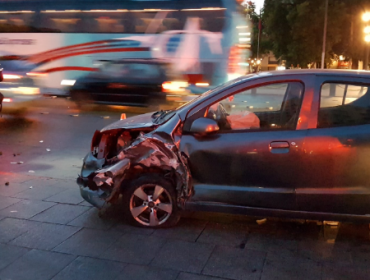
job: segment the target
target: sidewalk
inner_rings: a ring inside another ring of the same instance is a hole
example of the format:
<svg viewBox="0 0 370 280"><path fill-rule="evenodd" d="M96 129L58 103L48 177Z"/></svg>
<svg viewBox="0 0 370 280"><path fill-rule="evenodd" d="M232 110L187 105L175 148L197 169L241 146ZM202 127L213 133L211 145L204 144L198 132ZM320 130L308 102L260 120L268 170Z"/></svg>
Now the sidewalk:
<svg viewBox="0 0 370 280"><path fill-rule="evenodd" d="M314 222L308 223L289 222L269 219L259 226L253 218L220 214L186 213L176 228L158 230L135 228L128 225L120 217L119 208L110 209L100 218L97 210L82 200L74 180L63 180L30 175L21 175L9 173L0 173L0 279L32 280L57 279L87 279L172 280L261 279L265 280L280 279L369 279L370 271L370 252L369 229L367 224L341 224L337 227L318 225Z"/></svg>

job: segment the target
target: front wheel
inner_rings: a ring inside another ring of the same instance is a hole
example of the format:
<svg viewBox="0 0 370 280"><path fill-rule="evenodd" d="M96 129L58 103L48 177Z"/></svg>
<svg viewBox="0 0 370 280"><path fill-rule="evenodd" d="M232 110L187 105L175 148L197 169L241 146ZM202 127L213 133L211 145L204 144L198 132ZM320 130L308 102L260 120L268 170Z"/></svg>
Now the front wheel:
<svg viewBox="0 0 370 280"><path fill-rule="evenodd" d="M153 175L146 175L133 181L128 188L128 189L123 192L124 204L125 213L129 220L129 222L133 225L141 227L154 228L169 227L173 226L178 222L180 217L176 199L176 193L174 188L170 182L159 176Z"/></svg>

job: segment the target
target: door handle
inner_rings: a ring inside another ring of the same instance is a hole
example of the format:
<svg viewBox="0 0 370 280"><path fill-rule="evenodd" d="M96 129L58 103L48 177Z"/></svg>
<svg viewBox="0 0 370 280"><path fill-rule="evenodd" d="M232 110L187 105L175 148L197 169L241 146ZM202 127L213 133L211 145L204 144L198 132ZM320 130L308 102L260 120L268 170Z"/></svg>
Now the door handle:
<svg viewBox="0 0 370 280"><path fill-rule="evenodd" d="M285 141L274 141L270 143L270 149L285 149L290 147L290 146L289 142Z"/></svg>

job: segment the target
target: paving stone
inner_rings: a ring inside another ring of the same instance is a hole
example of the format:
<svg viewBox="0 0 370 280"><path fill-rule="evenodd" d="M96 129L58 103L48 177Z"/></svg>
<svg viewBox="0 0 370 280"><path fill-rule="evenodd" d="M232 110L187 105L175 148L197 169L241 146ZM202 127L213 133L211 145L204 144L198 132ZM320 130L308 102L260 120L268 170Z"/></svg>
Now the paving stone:
<svg viewBox="0 0 370 280"><path fill-rule="evenodd" d="M298 241L287 238L282 238L275 235L257 233L251 233L247 238L245 246L246 249L251 249L259 251L269 252L269 259L275 258L279 259L283 256L284 258L285 256L290 257L298 253Z"/></svg>
<svg viewBox="0 0 370 280"><path fill-rule="evenodd" d="M81 228L75 227L62 225L43 223L39 223L39 224L20 236L11 241L10 244L25 247L37 249L50 250L58 245L77 232Z"/></svg>
<svg viewBox="0 0 370 280"><path fill-rule="evenodd" d="M75 205L59 204L58 204L40 213L33 217L32 220L44 222L63 224L66 224L70 222L91 208L88 207Z"/></svg>
<svg viewBox="0 0 370 280"><path fill-rule="evenodd" d="M4 218L4 219L0 221L0 242L5 243L6 243L16 238L21 235L30 230L34 227L38 226L39 223L37 222L25 220L16 219L12 218Z"/></svg>
<svg viewBox="0 0 370 280"><path fill-rule="evenodd" d="M56 182L55 186L66 188L79 190L78 186L76 182L76 179L71 180L67 179L62 179L64 180L56 180ZM81 162L81 167L82 165L82 160ZM75 177L77 178L77 174Z"/></svg>
<svg viewBox="0 0 370 280"><path fill-rule="evenodd" d="M5 208L16 203L20 201L19 199L3 196L0 195L0 210Z"/></svg>
<svg viewBox="0 0 370 280"><path fill-rule="evenodd" d="M203 274L208 275L220 277L225 277L238 280L247 279L260 279L261 274L266 256L266 253L258 251L245 249L235 248L224 246L217 246L212 254L203 270Z"/></svg>
<svg viewBox="0 0 370 280"><path fill-rule="evenodd" d="M305 257L312 260L319 261L329 260L331 259L333 255L333 251L335 244L326 242L325 240L301 239L303 240L298 241L298 254L303 257ZM349 252L344 254L347 256L350 260L351 258L350 253ZM338 261L340 257L338 255L337 259ZM340 248L336 249L334 250L336 251Z"/></svg>
<svg viewBox="0 0 370 280"><path fill-rule="evenodd" d="M188 242L175 240L168 240L162 249L161 249L152 262L151 265L166 268L183 271L185 272L200 273L207 261L212 252L214 245L209 244L195 243Z"/></svg>
<svg viewBox="0 0 370 280"><path fill-rule="evenodd" d="M92 280L111 279L115 279L120 273L125 266L125 264L120 263L116 262L97 259L85 257L78 257L54 277L53 276L52 280L85 280L87 279Z"/></svg>
<svg viewBox="0 0 370 280"><path fill-rule="evenodd" d="M110 229L113 231L118 231L123 233L127 233L143 235L152 235L155 230L150 228L143 228L132 226L129 224L123 221L117 221L119 222Z"/></svg>
<svg viewBox="0 0 370 280"><path fill-rule="evenodd" d="M68 189L65 188L52 186L37 186L29 185L33 188L29 188L19 193L13 195L12 197L23 199L43 200L54 195L64 191Z"/></svg>
<svg viewBox="0 0 370 280"><path fill-rule="evenodd" d="M56 186L56 185L58 182L59 181L53 178L48 178L37 176L30 180L28 180L25 182L28 186L39 187L47 187Z"/></svg>
<svg viewBox="0 0 370 280"><path fill-rule="evenodd" d="M122 234L117 232L112 232L100 230L90 229L83 229L53 249L53 251L77 255L95 257L100 257L104 251L106 251L112 244L116 244L118 239L120 238Z"/></svg>
<svg viewBox="0 0 370 280"><path fill-rule="evenodd" d="M70 255L44 251L36 250L34 249L25 254L21 257L5 268L0 271L0 279L32 280L48 280L55 275L70 263L76 257Z"/></svg>
<svg viewBox="0 0 370 280"><path fill-rule="evenodd" d="M358 267L366 268L370 268L370 244L368 244L364 243L366 244L362 244L355 246L352 247L350 252L352 261L353 262L353 266Z"/></svg>
<svg viewBox="0 0 370 280"><path fill-rule="evenodd" d="M209 276L193 274L181 272L176 280L226 280L226 278L221 278L217 277L217 278Z"/></svg>
<svg viewBox="0 0 370 280"><path fill-rule="evenodd" d="M297 254L295 257L281 258L280 260L267 258L264 265L261 280L270 280L291 279L314 280L321 279L322 267L320 263L309 259L300 257Z"/></svg>
<svg viewBox="0 0 370 280"><path fill-rule="evenodd" d="M324 265L322 269L322 275L321 279L324 280L334 280L332 279L339 280L368 280L369 278L370 273L370 269L368 268L352 266L328 266Z"/></svg>
<svg viewBox="0 0 370 280"><path fill-rule="evenodd" d="M124 234L121 238L114 243L102 254L102 257L107 259L134 264L149 264L153 259L156 255L165 242L166 240L162 238L155 237L135 234Z"/></svg>
<svg viewBox="0 0 370 280"><path fill-rule="evenodd" d="M158 229L154 231L153 235L156 236L164 238L168 238L187 241L194 242L195 242L200 235L204 229L207 223L206 221L189 219L181 219L179 223L174 227L165 229Z"/></svg>
<svg viewBox="0 0 370 280"><path fill-rule="evenodd" d="M329 243L329 246L325 247L324 256L323 254L322 262L329 264L343 265L347 266L352 265L352 257L351 250L352 244L347 243L335 242L333 243Z"/></svg>
<svg viewBox="0 0 370 280"><path fill-rule="evenodd" d="M22 183L30 180L34 178L30 176L13 173L7 173L5 174L1 174L0 179L0 186L2 186L7 182L11 183L10 184L10 185L16 183Z"/></svg>
<svg viewBox="0 0 370 280"><path fill-rule="evenodd" d="M4 185L0 185L0 195L5 196L11 196L26 190L30 187L24 183L17 183L9 182L9 184L8 186Z"/></svg>
<svg viewBox="0 0 370 280"><path fill-rule="evenodd" d="M236 224L209 223L201 234L197 241L197 242L214 244L215 245L220 245L228 246L239 247L241 243L245 243L248 235L248 227L244 225Z"/></svg>
<svg viewBox="0 0 370 280"><path fill-rule="evenodd" d="M64 191L49 197L45 199L45 201L49 201L61 203L70 204L79 204L84 201L82 197L81 196L79 189L77 187L72 189L67 189ZM90 206L91 206L91 204L87 205Z"/></svg>
<svg viewBox="0 0 370 280"><path fill-rule="evenodd" d="M29 249L13 246L5 244L0 244L0 270L2 269L29 251Z"/></svg>
<svg viewBox="0 0 370 280"><path fill-rule="evenodd" d="M79 204L79 205L93 207L91 204L84 200L80 203Z"/></svg>
<svg viewBox="0 0 370 280"><path fill-rule="evenodd" d="M45 210L55 205L55 204L56 203L31 200L23 200L10 206L0 211L0 215L2 216L19 218L28 219Z"/></svg>
<svg viewBox="0 0 370 280"><path fill-rule="evenodd" d="M114 224L114 221L105 217L100 218L98 212L99 214L99 210L97 208L93 207L75 219L70 222L69 225L84 227L96 229L107 229L111 228Z"/></svg>
<svg viewBox="0 0 370 280"><path fill-rule="evenodd" d="M179 273L178 271L164 269L152 267L137 265L128 264L123 270L120 274L115 280L175 280Z"/></svg>

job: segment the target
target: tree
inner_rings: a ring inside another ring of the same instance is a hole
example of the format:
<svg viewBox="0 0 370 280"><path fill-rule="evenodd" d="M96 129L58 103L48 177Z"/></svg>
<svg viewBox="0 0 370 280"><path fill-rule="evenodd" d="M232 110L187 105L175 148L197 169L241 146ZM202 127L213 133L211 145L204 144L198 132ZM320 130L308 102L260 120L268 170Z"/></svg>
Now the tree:
<svg viewBox="0 0 370 280"><path fill-rule="evenodd" d="M264 54L270 52L271 48L271 44L267 37L265 32L264 31L262 19L260 15L256 13L256 7L253 1L248 1L244 4L246 8L246 12L249 16L251 20L252 24L251 48L253 53L254 57L257 57L257 53L258 53L260 57ZM258 37L260 31L260 35L259 46L258 45Z"/></svg>
<svg viewBox="0 0 370 280"><path fill-rule="evenodd" d="M310 63L315 62L319 63L321 60L325 6L325 1L319 0L265 0L264 13L263 18L266 28L266 33L272 45L271 49L276 57L287 61L287 65L294 64L299 64L305 66ZM343 28L347 20L346 9L346 5L344 0L329 0L329 6L326 51L326 62L330 62L330 58L334 56L334 49L339 46L345 36L345 31Z"/></svg>

